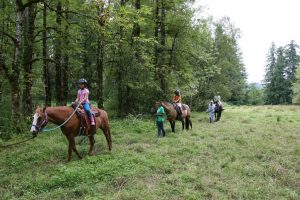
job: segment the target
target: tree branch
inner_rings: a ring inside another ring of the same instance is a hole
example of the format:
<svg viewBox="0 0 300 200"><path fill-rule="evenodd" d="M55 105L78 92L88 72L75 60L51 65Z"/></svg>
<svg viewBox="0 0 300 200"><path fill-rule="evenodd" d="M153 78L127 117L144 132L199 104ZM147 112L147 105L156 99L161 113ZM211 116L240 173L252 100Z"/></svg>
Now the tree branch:
<svg viewBox="0 0 300 200"><path fill-rule="evenodd" d="M20 11L24 11L25 9L26 8L32 5L33 4L45 1L43 0L30 0L26 3L24 5L22 0L16 0L16 2L17 6Z"/></svg>
<svg viewBox="0 0 300 200"><path fill-rule="evenodd" d="M56 64L61 65L61 64L56 62L55 60L48 58L44 59L46 58L37 58L33 59L30 61L26 63L23 64L33 64L33 63L41 60L45 60L49 62L55 63Z"/></svg>
<svg viewBox="0 0 300 200"><path fill-rule="evenodd" d="M57 12L55 13L59 14L59 16L63 18L69 25L71 25L62 13L65 11L62 11L61 13L56 10L56 9L51 7L49 4L45 3L44 3L47 8L52 11Z"/></svg>
<svg viewBox="0 0 300 200"><path fill-rule="evenodd" d="M40 39L34 41L34 43L37 43L43 40L45 38L40 38ZM46 38L47 39L55 38L52 36L49 36L47 37Z"/></svg>
<svg viewBox="0 0 300 200"><path fill-rule="evenodd" d="M42 29L38 31L37 31L34 37L35 39L41 32L45 31ZM51 30L51 29L55 30L55 27L46 27L46 31Z"/></svg>
<svg viewBox="0 0 300 200"><path fill-rule="evenodd" d="M0 29L0 33L1 33L6 36L10 38L16 46L17 42L16 38L11 35L8 33L1 30Z"/></svg>
<svg viewBox="0 0 300 200"><path fill-rule="evenodd" d="M28 3L23 4L24 9L25 8L33 4L41 2L44 2L44 0L31 0L27 2Z"/></svg>

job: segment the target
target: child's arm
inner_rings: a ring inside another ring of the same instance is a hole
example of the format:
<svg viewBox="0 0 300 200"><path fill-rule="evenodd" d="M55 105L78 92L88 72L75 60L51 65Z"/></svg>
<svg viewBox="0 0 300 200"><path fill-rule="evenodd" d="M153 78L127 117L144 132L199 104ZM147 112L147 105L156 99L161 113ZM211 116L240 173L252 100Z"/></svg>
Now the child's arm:
<svg viewBox="0 0 300 200"><path fill-rule="evenodd" d="M75 101L75 102L79 102L79 95L78 93Z"/></svg>

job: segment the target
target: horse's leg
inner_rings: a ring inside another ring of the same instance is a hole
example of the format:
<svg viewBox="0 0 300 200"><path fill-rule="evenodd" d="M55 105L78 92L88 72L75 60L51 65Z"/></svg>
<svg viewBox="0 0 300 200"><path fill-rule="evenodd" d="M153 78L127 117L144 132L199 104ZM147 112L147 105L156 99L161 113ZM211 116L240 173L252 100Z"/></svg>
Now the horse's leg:
<svg viewBox="0 0 300 200"><path fill-rule="evenodd" d="M184 117L181 121L182 125L182 132L184 130L184 126L185 122Z"/></svg>
<svg viewBox="0 0 300 200"><path fill-rule="evenodd" d="M171 128L173 133L175 133L175 121L171 121L170 124L171 122Z"/></svg>
<svg viewBox="0 0 300 200"><path fill-rule="evenodd" d="M110 152L112 149L112 142L110 128L108 125L107 129L107 133L109 141L108 145L109 149Z"/></svg>
<svg viewBox="0 0 300 200"><path fill-rule="evenodd" d="M191 119L189 119L189 123L192 130L192 123Z"/></svg>
<svg viewBox="0 0 300 200"><path fill-rule="evenodd" d="M103 127L101 128L103 131L104 135L105 135L109 150L110 152L112 148L112 143L110 130L109 127Z"/></svg>
<svg viewBox="0 0 300 200"><path fill-rule="evenodd" d="M185 125L186 127L185 126L186 130L189 130L189 118L187 117L185 121Z"/></svg>
<svg viewBox="0 0 300 200"><path fill-rule="evenodd" d="M72 138L69 138L69 145L71 145L72 150L75 152L79 159L83 159L82 158L78 152L76 148L75 142L75 138L74 137L70 137ZM70 149L70 146L69 147ZM72 151L71 152L72 154Z"/></svg>
<svg viewBox="0 0 300 200"><path fill-rule="evenodd" d="M219 111L218 116L218 121L221 119L222 111Z"/></svg>
<svg viewBox="0 0 300 200"><path fill-rule="evenodd" d="M91 135L90 137L89 135L90 147L88 155L91 156L93 151L95 142L94 135Z"/></svg>
<svg viewBox="0 0 300 200"><path fill-rule="evenodd" d="M172 133L173 131L173 122L171 121L169 121L171 128Z"/></svg>
<svg viewBox="0 0 300 200"><path fill-rule="evenodd" d="M175 134L175 125L176 121L174 119L173 124L173 131Z"/></svg>
<svg viewBox="0 0 300 200"><path fill-rule="evenodd" d="M72 149L71 140L68 138L69 145L68 150L68 162L71 160L72 156Z"/></svg>

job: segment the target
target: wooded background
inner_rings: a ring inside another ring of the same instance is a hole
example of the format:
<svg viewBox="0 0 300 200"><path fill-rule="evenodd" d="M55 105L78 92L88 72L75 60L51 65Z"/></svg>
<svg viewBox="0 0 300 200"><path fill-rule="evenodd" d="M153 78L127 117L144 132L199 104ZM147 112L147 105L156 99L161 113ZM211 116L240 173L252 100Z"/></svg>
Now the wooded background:
<svg viewBox="0 0 300 200"><path fill-rule="evenodd" d="M89 81L90 99L97 103L98 108L103 108L120 117L130 114L148 113L152 104L157 100L170 100L175 89L180 89L183 96L183 101L191 106L193 110L201 110L206 107L207 101L215 95L221 95L222 100L235 104L259 104L264 102L262 91L253 85L246 85L246 73L238 43L241 31L226 17L216 20L211 17L201 17L202 9L193 7L193 0L56 0L0 0L0 106L5 109L1 111L0 122L0 135L7 135L10 130L21 132L24 128L28 129L26 122L30 120L36 105L44 106L65 105L75 99L78 86L76 81L80 78L85 78ZM268 103L291 103L292 93L291 86L296 80L294 74L296 67L299 63L299 57L296 50L298 47L293 40L286 50L279 48L274 63L281 63L281 55L294 52L296 56L289 64L291 71L282 78L289 81L289 97L284 93L280 101L272 102L264 101ZM266 84L273 83L267 71ZM273 95L266 99L273 99L278 97ZM272 67L268 65L268 70L273 71ZM269 86L266 90L275 91ZM275 56L275 50L269 53ZM282 68L286 69L286 62Z"/></svg>

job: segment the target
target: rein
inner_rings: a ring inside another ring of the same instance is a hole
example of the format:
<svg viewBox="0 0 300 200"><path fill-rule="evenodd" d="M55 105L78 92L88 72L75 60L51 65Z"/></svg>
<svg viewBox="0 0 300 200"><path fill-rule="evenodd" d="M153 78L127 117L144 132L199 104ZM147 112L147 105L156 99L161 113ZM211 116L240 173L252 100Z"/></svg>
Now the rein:
<svg viewBox="0 0 300 200"><path fill-rule="evenodd" d="M1 145L0 148L7 148L15 145L24 143L35 138L37 136L33 136L25 140L18 142L6 145Z"/></svg>
<svg viewBox="0 0 300 200"><path fill-rule="evenodd" d="M76 112L78 109L80 105L79 103L78 105L74 111L67 119L67 120L60 125L54 128L48 129L43 129L43 128L48 122L48 116L46 112L45 113L46 117L45 119L40 126L36 126L35 124L35 127L39 130L40 130L44 132L47 132L55 130L61 127L67 123L72 117ZM0 148L6 148L16 145L24 143L30 140L32 140L37 136L33 136L29 138L21 141L19 142L14 143L6 145L1 145Z"/></svg>
<svg viewBox="0 0 300 200"><path fill-rule="evenodd" d="M80 105L79 103L76 108L72 114L67 118L65 122L64 122L58 126L50 129L43 129L40 131L44 132L48 132L61 128L63 126L71 119L78 109ZM45 127L48 121L47 119L44 120L45 124L45 125L43 124ZM46 115L46 119L47 117L47 113L45 113Z"/></svg>

